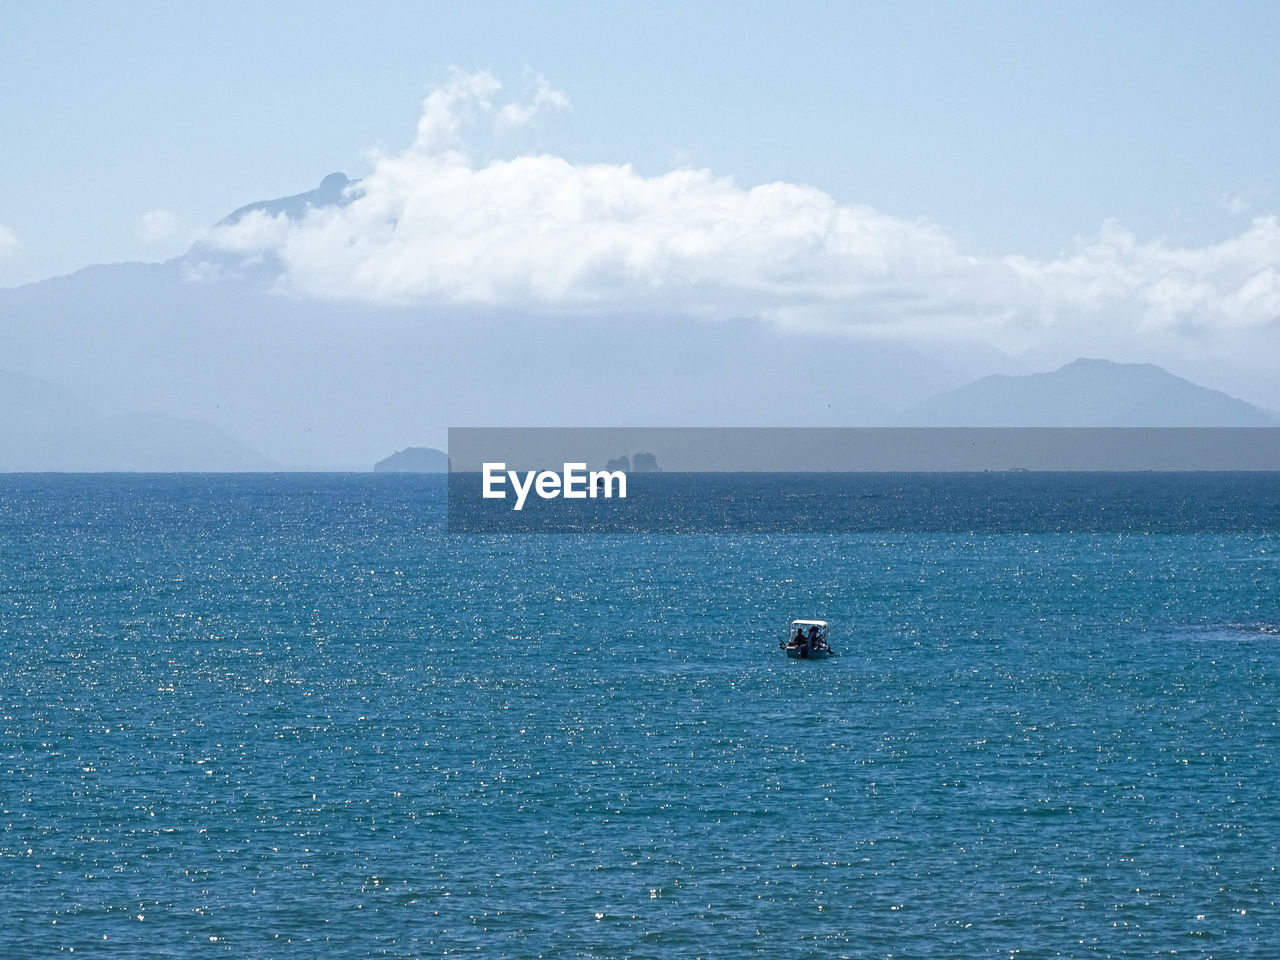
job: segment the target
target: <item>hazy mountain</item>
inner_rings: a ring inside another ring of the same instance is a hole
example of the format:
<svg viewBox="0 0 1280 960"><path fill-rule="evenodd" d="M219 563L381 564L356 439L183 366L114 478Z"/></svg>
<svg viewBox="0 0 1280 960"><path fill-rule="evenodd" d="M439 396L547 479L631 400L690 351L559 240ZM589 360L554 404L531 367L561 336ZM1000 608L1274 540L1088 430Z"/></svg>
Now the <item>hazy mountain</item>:
<svg viewBox="0 0 1280 960"><path fill-rule="evenodd" d="M234 471L274 469L275 463L210 423L149 412L104 416L65 388L34 377L0 371L0 472L33 471Z"/></svg>
<svg viewBox="0 0 1280 960"><path fill-rule="evenodd" d="M935 402L925 399L986 374L1019 372L1020 366L992 347L850 338L834 333L785 331L749 318L715 322L679 316L522 312L479 307L389 306L308 299L280 289L276 263L243 259L199 245L168 263L95 266L64 277L0 291L0 335L6 367L47 383L44 394L24 386L24 415L5 414L34 424L51 417L63 426L27 433L26 447L50 464L97 463L153 469L161 462L192 464L174 469L244 469L264 463L254 449L297 468L361 470L414 437L442 447L449 426L873 426L893 423L904 408L907 423L1271 423L1255 408L1146 367L1196 394L1194 403L1175 391L1137 386L1145 375L1131 371L1113 384L1100 367L1074 387L1050 392L1039 406L1015 385L1040 383L1035 377L991 377ZM313 207L346 202L347 177L332 173L313 191L244 206L225 218L231 222L254 210L296 217ZM148 421L100 423L110 442L76 432L67 425L152 410ZM92 411L62 417L68 406L87 402ZM74 384L79 400L51 384ZM166 438L146 449L143 437ZM13 444L5 462L16 463Z"/></svg>
<svg viewBox="0 0 1280 960"><path fill-rule="evenodd" d="M904 425L921 426L1032 427L1251 427L1276 426L1278 422L1270 413L1219 391L1204 388L1152 364L1125 364L1096 359L1079 359L1055 371L1017 376L993 375L934 396L908 409L898 421Z"/></svg>
<svg viewBox="0 0 1280 960"><path fill-rule="evenodd" d="M447 473L449 468L448 454L436 448L410 447L399 451L377 462L372 469L377 472Z"/></svg>
<svg viewBox="0 0 1280 960"><path fill-rule="evenodd" d="M37 434L59 429L71 424L85 422L94 418L95 413L90 405L71 391L40 379L11 371L0 370L0 435L8 435L20 430Z"/></svg>

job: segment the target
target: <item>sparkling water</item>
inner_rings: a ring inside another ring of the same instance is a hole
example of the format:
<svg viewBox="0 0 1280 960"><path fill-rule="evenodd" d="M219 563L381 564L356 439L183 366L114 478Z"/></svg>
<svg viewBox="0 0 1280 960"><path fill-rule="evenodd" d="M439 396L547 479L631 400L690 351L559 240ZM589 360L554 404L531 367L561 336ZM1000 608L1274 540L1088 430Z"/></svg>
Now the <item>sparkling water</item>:
<svg viewBox="0 0 1280 960"><path fill-rule="evenodd" d="M1274 957L1280 949L1280 536L1269 534L697 536L446 535L440 477L324 476L6 476L0 489L0 956L233 957L891 957ZM788 661L777 647L793 617L829 619L835 659Z"/></svg>

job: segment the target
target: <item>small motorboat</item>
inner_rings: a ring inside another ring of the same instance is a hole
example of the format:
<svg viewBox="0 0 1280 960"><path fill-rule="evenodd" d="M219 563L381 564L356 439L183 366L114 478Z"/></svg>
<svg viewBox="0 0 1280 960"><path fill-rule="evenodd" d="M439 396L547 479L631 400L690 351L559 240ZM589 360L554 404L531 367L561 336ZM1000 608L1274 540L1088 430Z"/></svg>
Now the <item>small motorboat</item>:
<svg viewBox="0 0 1280 960"><path fill-rule="evenodd" d="M828 630L828 622L819 620L798 619L792 621L788 630L788 639L779 643L779 648L783 650L788 658L799 659L820 659L833 656L834 652L827 642Z"/></svg>

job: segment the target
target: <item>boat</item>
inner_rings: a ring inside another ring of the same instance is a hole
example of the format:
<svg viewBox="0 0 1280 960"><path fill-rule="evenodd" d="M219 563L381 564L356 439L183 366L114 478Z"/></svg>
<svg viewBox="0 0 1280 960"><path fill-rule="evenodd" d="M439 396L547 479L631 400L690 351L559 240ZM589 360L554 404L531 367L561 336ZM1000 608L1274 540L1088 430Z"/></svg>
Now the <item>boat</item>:
<svg viewBox="0 0 1280 960"><path fill-rule="evenodd" d="M828 622L820 620L798 619L792 621L788 630L787 639L779 642L779 648L783 650L788 658L797 659L821 659L833 656L834 652L828 644Z"/></svg>

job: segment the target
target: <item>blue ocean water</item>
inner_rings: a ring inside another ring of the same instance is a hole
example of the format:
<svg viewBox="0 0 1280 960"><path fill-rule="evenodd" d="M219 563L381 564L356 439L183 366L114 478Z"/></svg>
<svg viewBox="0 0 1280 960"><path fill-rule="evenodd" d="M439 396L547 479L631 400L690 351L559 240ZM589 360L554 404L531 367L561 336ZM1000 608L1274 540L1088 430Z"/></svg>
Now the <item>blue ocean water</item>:
<svg viewBox="0 0 1280 960"><path fill-rule="evenodd" d="M5 476L0 490L0 955L312 957L1109 957L1274 957L1280 949L1280 535L1264 534L447 535L440 477L352 476ZM833 661L787 661L776 647L794 616L830 619Z"/></svg>

